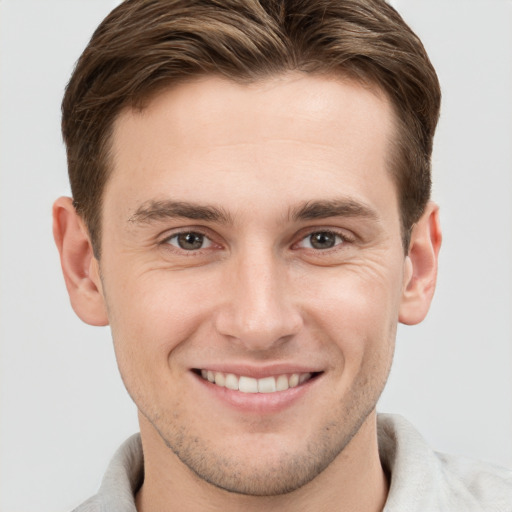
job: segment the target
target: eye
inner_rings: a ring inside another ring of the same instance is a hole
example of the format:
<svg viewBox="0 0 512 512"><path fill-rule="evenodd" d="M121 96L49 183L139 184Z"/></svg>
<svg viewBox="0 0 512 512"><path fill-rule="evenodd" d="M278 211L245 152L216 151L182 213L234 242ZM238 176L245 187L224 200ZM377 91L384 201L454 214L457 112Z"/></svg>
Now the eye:
<svg viewBox="0 0 512 512"><path fill-rule="evenodd" d="M310 234L304 238L298 243L299 247L318 250L323 250L330 249L336 246L341 244L345 241L343 237L338 234L331 231L318 231Z"/></svg>
<svg viewBox="0 0 512 512"><path fill-rule="evenodd" d="M184 232L173 235L166 240L166 244L167 243L185 251L193 251L207 248L211 246L212 244L211 240L203 234L196 232Z"/></svg>

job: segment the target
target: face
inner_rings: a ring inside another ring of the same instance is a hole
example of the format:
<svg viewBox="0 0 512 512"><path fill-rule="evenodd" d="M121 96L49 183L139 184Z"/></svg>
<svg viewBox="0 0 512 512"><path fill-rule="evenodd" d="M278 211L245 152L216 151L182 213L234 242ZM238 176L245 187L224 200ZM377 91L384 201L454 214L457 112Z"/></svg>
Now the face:
<svg viewBox="0 0 512 512"><path fill-rule="evenodd" d="M105 190L102 226L101 287L112 330L119 367L125 384L141 414L144 435L160 437L176 457L202 479L224 489L254 495L276 495L303 486L336 459L373 413L390 368L407 264L402 245L397 195L387 164L389 142L394 133L392 109L382 94L353 83L313 76L288 75L252 85L238 85L212 76L162 92L143 112L124 111L115 124L113 142L113 172Z"/></svg>

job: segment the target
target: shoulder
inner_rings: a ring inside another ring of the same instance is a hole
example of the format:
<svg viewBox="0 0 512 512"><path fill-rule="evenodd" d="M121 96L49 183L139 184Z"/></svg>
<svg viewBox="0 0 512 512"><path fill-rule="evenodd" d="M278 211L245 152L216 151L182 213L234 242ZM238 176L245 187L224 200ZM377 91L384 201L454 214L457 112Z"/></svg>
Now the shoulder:
<svg viewBox="0 0 512 512"><path fill-rule="evenodd" d="M460 495L469 495L476 503L490 507L485 510L500 511L512 511L512 471L482 462L440 453L435 453L438 459L447 483L449 483L452 489L458 491Z"/></svg>
<svg viewBox="0 0 512 512"><path fill-rule="evenodd" d="M79 506L75 508L72 512L104 512L104 509L102 505L102 500L96 496L93 496Z"/></svg>
<svg viewBox="0 0 512 512"><path fill-rule="evenodd" d="M416 429L402 417L394 415L379 415L378 423L379 429L379 450L383 466L389 473L390 489L385 511L392 512L405 510L409 512L430 510L445 511L463 510L467 512L512 512L512 471L469 459L438 453L431 449Z"/></svg>
<svg viewBox="0 0 512 512"><path fill-rule="evenodd" d="M136 512L134 497L142 482L144 472L142 447L139 434L135 434L125 441L116 452L111 461L104 476L98 493L76 508L72 512Z"/></svg>

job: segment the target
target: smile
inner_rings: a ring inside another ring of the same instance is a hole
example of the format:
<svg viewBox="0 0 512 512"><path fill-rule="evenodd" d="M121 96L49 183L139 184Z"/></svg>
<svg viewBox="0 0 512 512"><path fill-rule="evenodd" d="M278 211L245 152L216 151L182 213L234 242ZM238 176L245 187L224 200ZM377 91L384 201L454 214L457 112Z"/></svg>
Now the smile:
<svg viewBox="0 0 512 512"><path fill-rule="evenodd" d="M290 388L294 388L310 380L316 374L310 373L301 373L285 374L274 376L270 376L258 379L246 376L240 376L230 373L226 373L208 370L200 370L200 374L202 378L217 386L244 393L271 393L288 390Z"/></svg>

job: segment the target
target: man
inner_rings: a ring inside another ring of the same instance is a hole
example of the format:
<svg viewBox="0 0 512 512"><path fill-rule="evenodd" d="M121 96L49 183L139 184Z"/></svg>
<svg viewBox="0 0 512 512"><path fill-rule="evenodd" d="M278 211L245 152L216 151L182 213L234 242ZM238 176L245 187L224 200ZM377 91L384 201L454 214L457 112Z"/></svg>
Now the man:
<svg viewBox="0 0 512 512"><path fill-rule="evenodd" d="M417 324L426 316L434 290L441 237L437 208L430 200L430 157L440 101L439 81L420 42L391 7L379 0L183 2L131 0L120 5L103 21L77 64L63 100L63 125L73 197L55 201L54 232L71 301L76 312L86 323L111 326L117 360L124 383L139 410L140 436L129 439L113 460L98 494L77 510L430 510L512 510L512 476L508 473L439 456L426 447L412 427L399 418L376 415L375 407L390 370L397 323Z"/></svg>

